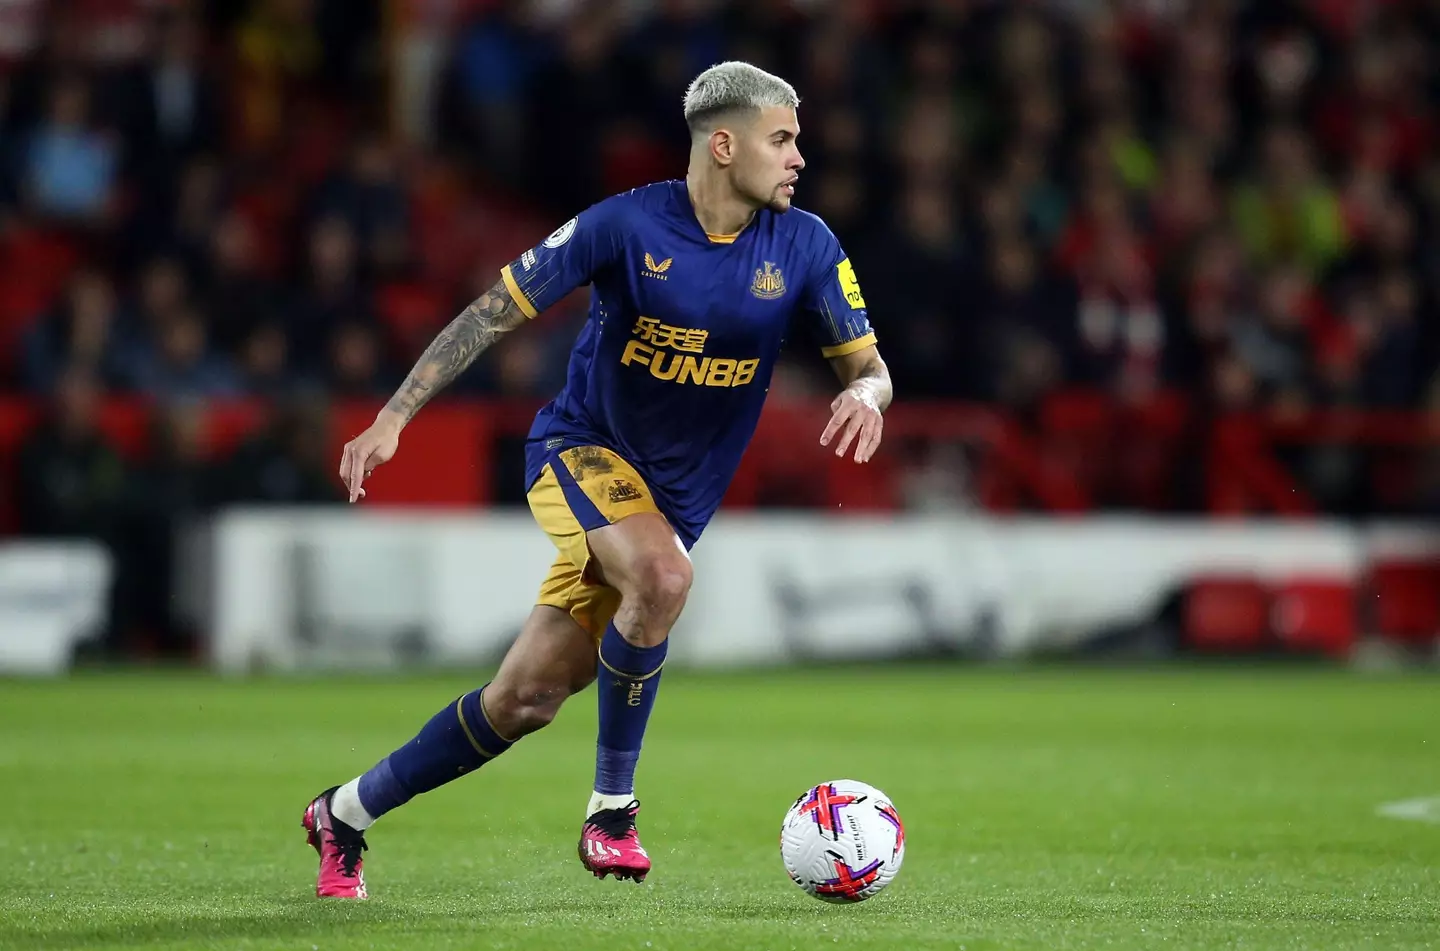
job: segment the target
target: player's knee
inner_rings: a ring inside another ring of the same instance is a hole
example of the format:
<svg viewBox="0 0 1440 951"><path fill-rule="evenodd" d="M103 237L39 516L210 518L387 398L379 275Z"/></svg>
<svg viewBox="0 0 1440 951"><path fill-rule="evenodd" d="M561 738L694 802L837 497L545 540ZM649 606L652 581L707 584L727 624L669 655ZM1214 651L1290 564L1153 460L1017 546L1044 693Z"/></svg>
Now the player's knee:
<svg viewBox="0 0 1440 951"><path fill-rule="evenodd" d="M679 614L687 598L693 578L693 571L689 559L679 554L666 553L645 558L636 566L633 597L645 608L658 619L674 620Z"/></svg>
<svg viewBox="0 0 1440 951"><path fill-rule="evenodd" d="M486 690L487 698L494 694L494 709L487 709L496 729L507 736L514 738L539 730L553 721L563 703L570 693L570 684L530 678L522 678L510 683L496 683Z"/></svg>

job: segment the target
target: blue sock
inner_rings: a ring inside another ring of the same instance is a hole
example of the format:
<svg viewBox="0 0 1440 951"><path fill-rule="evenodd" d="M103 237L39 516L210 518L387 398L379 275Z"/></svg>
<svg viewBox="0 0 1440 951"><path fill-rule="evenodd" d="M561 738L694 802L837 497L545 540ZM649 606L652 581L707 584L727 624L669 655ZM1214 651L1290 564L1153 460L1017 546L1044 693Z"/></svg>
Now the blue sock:
<svg viewBox="0 0 1440 951"><path fill-rule="evenodd" d="M607 795L627 795L633 793L635 772L649 715L655 703L661 672L667 651L668 640L649 648L635 647L624 640L612 621L607 626L600 645L597 666L599 713L595 791Z"/></svg>
<svg viewBox="0 0 1440 951"><path fill-rule="evenodd" d="M362 807L376 819L415 796L434 789L475 769L509 749L512 743L499 736L490 724L481 707L482 688L465 694L433 716L413 739L393 752L360 777L358 791Z"/></svg>

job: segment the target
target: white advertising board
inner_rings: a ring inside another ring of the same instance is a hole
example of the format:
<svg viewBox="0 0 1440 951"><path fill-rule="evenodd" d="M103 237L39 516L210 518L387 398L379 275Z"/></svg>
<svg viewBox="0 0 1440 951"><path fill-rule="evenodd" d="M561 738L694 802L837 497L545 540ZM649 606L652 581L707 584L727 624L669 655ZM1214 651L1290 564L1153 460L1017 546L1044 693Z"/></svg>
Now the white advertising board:
<svg viewBox="0 0 1440 951"><path fill-rule="evenodd" d="M762 665L794 660L860 658L949 649L1012 657L1072 645L1109 626L1144 621L1189 578L1202 572L1240 571L1278 579L1288 576L1354 577L1365 563L1369 545L1414 550L1436 542L1418 530L1362 531L1338 524L1182 522L1138 518L996 519L981 517L829 518L810 515L758 516L725 514L715 520L693 552L696 582L671 642L672 662L711 666ZM197 528L181 589L191 593L216 666L229 673L264 668L488 663L498 659L520 628L556 552L526 513L373 512L351 509L234 511Z"/></svg>

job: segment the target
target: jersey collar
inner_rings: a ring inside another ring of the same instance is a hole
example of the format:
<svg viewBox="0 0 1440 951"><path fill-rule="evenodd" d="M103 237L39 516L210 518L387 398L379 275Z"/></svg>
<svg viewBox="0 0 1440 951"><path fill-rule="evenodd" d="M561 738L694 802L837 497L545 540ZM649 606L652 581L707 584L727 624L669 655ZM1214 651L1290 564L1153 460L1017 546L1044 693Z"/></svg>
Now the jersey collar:
<svg viewBox="0 0 1440 951"><path fill-rule="evenodd" d="M706 231L698 220L689 196L687 183L684 179L672 181L672 199L679 207L680 213L708 243L720 245L731 245L748 230L754 226L756 219L764 209L759 209L746 226L739 231L732 234L713 234Z"/></svg>

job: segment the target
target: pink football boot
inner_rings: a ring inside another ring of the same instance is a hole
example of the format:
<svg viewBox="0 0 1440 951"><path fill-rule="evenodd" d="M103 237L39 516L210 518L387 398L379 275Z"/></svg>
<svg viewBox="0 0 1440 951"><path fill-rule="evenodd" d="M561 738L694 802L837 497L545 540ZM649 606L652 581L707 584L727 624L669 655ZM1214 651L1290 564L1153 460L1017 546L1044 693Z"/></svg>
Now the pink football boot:
<svg viewBox="0 0 1440 951"><path fill-rule="evenodd" d="M332 787L311 801L305 811L302 823L308 834L307 840L320 856L316 893L318 897L364 899L368 897L363 874L362 852L368 848L363 834L335 818L330 811L331 798L337 787Z"/></svg>
<svg viewBox="0 0 1440 951"><path fill-rule="evenodd" d="M584 824L578 847L579 857L585 868L600 879L611 873L618 879L627 879L639 882L643 881L651 868L650 858L640 843L635 823L640 803L632 800L627 807L597 810Z"/></svg>

